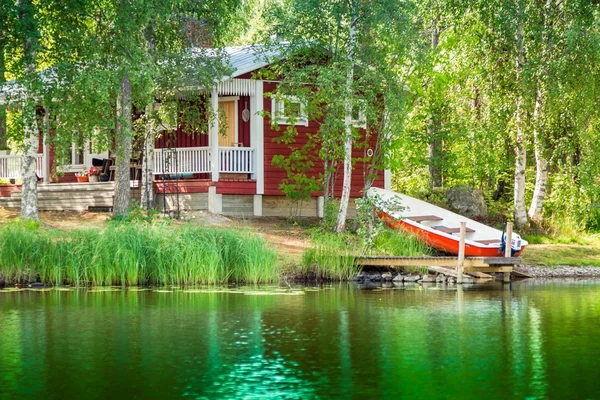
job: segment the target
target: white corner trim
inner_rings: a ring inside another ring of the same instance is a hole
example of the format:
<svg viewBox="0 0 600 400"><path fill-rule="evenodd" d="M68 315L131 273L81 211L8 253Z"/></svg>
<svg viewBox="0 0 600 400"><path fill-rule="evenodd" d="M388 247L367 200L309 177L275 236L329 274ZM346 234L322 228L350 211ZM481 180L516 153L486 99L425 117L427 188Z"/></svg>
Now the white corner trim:
<svg viewBox="0 0 600 400"><path fill-rule="evenodd" d="M255 140L253 147L255 147L255 154L256 186L256 194L260 195L264 194L264 119L262 115L262 112L264 108L263 85L263 80L257 80L256 85L254 101L255 105L252 115L252 119L254 119L255 133L253 137Z"/></svg>
<svg viewBox="0 0 600 400"><path fill-rule="evenodd" d="M392 177L391 170L387 169L386 169L382 172L384 172L384 189L388 190L392 190Z"/></svg>
<svg viewBox="0 0 600 400"><path fill-rule="evenodd" d="M212 181L219 181L219 153L218 136L219 132L218 111L218 93L216 88L211 90L211 112L215 113L212 124L209 131L209 143L211 147L211 175Z"/></svg>

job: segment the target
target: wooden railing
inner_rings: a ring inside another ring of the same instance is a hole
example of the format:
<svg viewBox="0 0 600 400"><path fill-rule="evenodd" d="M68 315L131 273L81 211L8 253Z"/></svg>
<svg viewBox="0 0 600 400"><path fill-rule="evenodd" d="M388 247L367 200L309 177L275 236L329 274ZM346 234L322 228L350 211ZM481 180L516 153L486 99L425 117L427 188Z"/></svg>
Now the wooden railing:
<svg viewBox="0 0 600 400"><path fill-rule="evenodd" d="M0 155L0 178L5 179L14 179L21 178L21 171L22 155ZM36 163L36 172L39 177L43 176L42 175L43 155L38 153Z"/></svg>
<svg viewBox="0 0 600 400"><path fill-rule="evenodd" d="M155 174L176 174L199 173L211 173L211 147L191 147L189 148L163 149L154 149L153 170Z"/></svg>
<svg viewBox="0 0 600 400"><path fill-rule="evenodd" d="M245 173L249 174L255 172L254 159L254 149L246 147L219 147L219 172L226 173Z"/></svg>
<svg viewBox="0 0 600 400"><path fill-rule="evenodd" d="M153 172L155 175L178 174L201 173L211 173L211 155L212 151L210 147L190 147L192 148L154 149L153 167ZM218 162L219 173L240 173L249 174L255 172L254 157L254 149L245 147L219 147Z"/></svg>

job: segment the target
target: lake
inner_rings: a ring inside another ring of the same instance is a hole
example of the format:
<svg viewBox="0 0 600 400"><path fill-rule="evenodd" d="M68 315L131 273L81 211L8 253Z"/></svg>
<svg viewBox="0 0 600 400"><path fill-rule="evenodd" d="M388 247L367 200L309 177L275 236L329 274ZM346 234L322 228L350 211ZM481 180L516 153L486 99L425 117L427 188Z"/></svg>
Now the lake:
<svg viewBox="0 0 600 400"><path fill-rule="evenodd" d="M405 286L389 289L366 290L353 284L336 284L325 287L199 290L101 290L97 289L0 291L0 398L110 399L131 398L338 398L483 398L487 400L513 398L600 398L600 280L526 280L507 285L492 283L460 288Z"/></svg>

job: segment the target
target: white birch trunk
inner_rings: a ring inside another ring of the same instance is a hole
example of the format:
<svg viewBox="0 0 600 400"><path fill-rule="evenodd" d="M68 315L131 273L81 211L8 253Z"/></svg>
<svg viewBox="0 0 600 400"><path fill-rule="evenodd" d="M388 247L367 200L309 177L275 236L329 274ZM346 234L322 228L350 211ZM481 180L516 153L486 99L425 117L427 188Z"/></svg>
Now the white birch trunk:
<svg viewBox="0 0 600 400"><path fill-rule="evenodd" d="M36 169L37 165L37 153L39 145L38 138L37 120L35 99L32 90L33 86L30 80L35 79L36 69L36 39L35 32L26 31L23 37L23 53L24 73L26 78L29 82L26 85L26 93L23 105L24 135L23 142L23 154L21 160L22 194L21 203L21 215L23 219L39 219L38 208L37 183ZM26 25L29 23L29 18L33 18L32 12L33 6L31 0L20 0L18 4L21 12L19 16L20 22Z"/></svg>
<svg viewBox="0 0 600 400"><path fill-rule="evenodd" d="M548 179L548 163L544 154L544 142L541 119L545 100L544 79L548 79L547 57L549 53L551 44L549 36L550 24L550 14L552 6L552 0L547 0L544 9L544 30L543 38L545 42L545 46L542 52L542 66L540 69L537 81L537 86L536 99L533 118L534 120L534 129L533 133L534 145L534 150L536 165L536 178L533 196L531 204L528 213L529 218L533 220L541 220L543 203L545 197Z"/></svg>
<svg viewBox="0 0 600 400"><path fill-rule="evenodd" d="M130 162L132 147L131 85L128 72L125 72L122 78L121 87L121 91L117 99L117 105L116 110L117 114L116 139L116 179L113 213L116 215L127 215L130 201Z"/></svg>
<svg viewBox="0 0 600 400"><path fill-rule="evenodd" d="M543 202L545 196L548 178L548 163L544 156L543 149L543 139L540 130L541 129L539 120L540 118L543 96L542 89L538 88L533 116L535 125L533 130L534 150L536 165L536 178L533 196L531 204L528 213L529 218L533 220L539 220L541 217Z"/></svg>
<svg viewBox="0 0 600 400"><path fill-rule="evenodd" d="M526 151L525 134L523 124L523 97L522 93L518 93L516 109L516 129L515 158L514 195L514 218L516 227L521 227L527 224L527 216L525 206L525 183L526 161ZM525 62L524 55L524 41L523 26L520 22L517 29L517 42L519 47L517 56L516 65L517 79L519 83L519 89L523 90L522 68Z"/></svg>
<svg viewBox="0 0 600 400"><path fill-rule="evenodd" d="M344 145L344 154L343 181L342 192L335 230L337 232L343 232L345 228L351 189L352 167L352 157L353 137L352 133L353 83L354 61L354 56L356 37L356 4L353 0L349 37L348 54L348 70L346 76L346 93L344 117L345 136Z"/></svg>
<svg viewBox="0 0 600 400"><path fill-rule="evenodd" d="M23 109L24 117L24 151L21 160L22 191L21 204L21 217L26 220L39 219L38 209L37 180L36 172L37 162L37 156L39 145L39 141L37 132L36 113L35 105L27 98Z"/></svg>
<svg viewBox="0 0 600 400"><path fill-rule="evenodd" d="M144 145L144 151L142 167L141 205L141 207L148 210L154 207L153 184L153 158L155 141L154 128L153 124L149 121L148 122L146 138ZM147 115L150 115L150 111L147 109ZM152 105L147 108L151 109Z"/></svg>

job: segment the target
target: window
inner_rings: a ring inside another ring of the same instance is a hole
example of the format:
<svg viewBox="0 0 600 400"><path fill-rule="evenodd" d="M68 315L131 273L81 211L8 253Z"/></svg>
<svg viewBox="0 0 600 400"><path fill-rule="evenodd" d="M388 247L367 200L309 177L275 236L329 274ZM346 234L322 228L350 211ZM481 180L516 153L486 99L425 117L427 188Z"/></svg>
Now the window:
<svg viewBox="0 0 600 400"><path fill-rule="evenodd" d="M84 167L85 159L84 150L81 146L77 146L74 142L71 148L71 156L70 161L71 165L71 169L80 169Z"/></svg>
<svg viewBox="0 0 600 400"><path fill-rule="evenodd" d="M279 96L272 99L272 120L278 124L282 124L291 125L289 124L308 126L308 117L306 113L304 104L295 96Z"/></svg>
<svg viewBox="0 0 600 400"><path fill-rule="evenodd" d="M352 111L352 124L354 127L366 129L367 125L366 121L365 108L365 102L358 100L354 105Z"/></svg>

